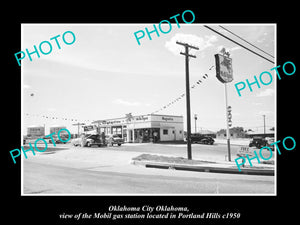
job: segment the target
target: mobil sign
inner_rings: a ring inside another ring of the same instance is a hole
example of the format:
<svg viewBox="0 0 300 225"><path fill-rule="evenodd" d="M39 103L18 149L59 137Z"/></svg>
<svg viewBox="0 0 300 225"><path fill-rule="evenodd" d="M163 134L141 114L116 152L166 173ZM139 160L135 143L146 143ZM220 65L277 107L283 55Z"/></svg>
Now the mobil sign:
<svg viewBox="0 0 300 225"><path fill-rule="evenodd" d="M216 68L216 75L217 79L223 83L227 83L232 81L233 79L232 61L232 59L224 55L219 54L215 54Z"/></svg>

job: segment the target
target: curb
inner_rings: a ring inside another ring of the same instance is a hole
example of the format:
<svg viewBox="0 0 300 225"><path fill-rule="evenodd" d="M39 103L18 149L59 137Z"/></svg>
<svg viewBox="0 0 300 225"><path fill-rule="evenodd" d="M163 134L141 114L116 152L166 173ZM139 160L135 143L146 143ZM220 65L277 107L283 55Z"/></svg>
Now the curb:
<svg viewBox="0 0 300 225"><path fill-rule="evenodd" d="M262 169L255 169L245 168L240 171L239 170L235 168L215 167L210 166L192 165L186 165L178 164L164 163L145 161L138 161L132 160L132 164L146 166L144 167L148 168L171 169L188 171L201 172L225 173L234 174L238 174L245 175L243 174L252 175L259 175L270 176L274 176L274 170Z"/></svg>

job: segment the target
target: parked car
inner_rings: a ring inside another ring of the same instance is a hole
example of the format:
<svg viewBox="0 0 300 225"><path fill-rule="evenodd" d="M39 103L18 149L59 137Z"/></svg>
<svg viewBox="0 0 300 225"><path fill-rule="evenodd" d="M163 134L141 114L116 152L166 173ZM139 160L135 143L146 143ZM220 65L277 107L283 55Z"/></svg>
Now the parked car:
<svg viewBox="0 0 300 225"><path fill-rule="evenodd" d="M97 145L99 147L105 145L105 140L103 140L99 134L85 134L78 138L73 139L71 142L74 146L89 147L94 146L92 145Z"/></svg>
<svg viewBox="0 0 300 225"><path fill-rule="evenodd" d="M270 145L275 142L275 138L267 138L269 137L266 138L267 142L267 146L271 148L272 150L273 152L274 150L274 145Z"/></svg>
<svg viewBox="0 0 300 225"><path fill-rule="evenodd" d="M121 144L124 144L124 139L120 137L116 134L112 135L106 135L105 137L106 141L108 144L109 145L113 146L114 144L118 144L116 145L121 146Z"/></svg>
<svg viewBox="0 0 300 225"><path fill-rule="evenodd" d="M249 146L249 147L253 147L254 146L258 148L261 148L265 146L269 146L268 141L263 137L258 136L254 136L252 140L250 141Z"/></svg>
<svg viewBox="0 0 300 225"><path fill-rule="evenodd" d="M27 144L26 143L27 136L24 135L23 138L23 145Z"/></svg>
<svg viewBox="0 0 300 225"><path fill-rule="evenodd" d="M54 139L55 144L62 144L60 143L66 144L66 142L62 142L61 139L62 140L66 140L69 138L67 137L62 135L60 136L61 140L60 140L58 137L58 135L52 135L53 141ZM52 139L50 137L49 142L50 143L52 143Z"/></svg>
<svg viewBox="0 0 300 225"><path fill-rule="evenodd" d="M191 143L209 144L212 145L214 144L214 139L212 137L204 135L198 134L191 134Z"/></svg>

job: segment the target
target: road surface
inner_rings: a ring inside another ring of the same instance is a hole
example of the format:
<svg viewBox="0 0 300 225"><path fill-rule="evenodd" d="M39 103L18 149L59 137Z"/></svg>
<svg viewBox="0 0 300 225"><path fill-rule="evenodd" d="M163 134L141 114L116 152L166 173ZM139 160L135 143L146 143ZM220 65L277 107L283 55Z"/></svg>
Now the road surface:
<svg viewBox="0 0 300 225"><path fill-rule="evenodd" d="M175 155L186 154L179 146L159 145L154 146L148 145L131 145L127 146L106 148L77 148L69 146L63 146L64 148L56 148L50 149L43 153L39 153L34 156L30 156L22 161L23 171L23 194L39 194L46 195L50 194L59 195L83 195L87 194L94 195L128 195L151 194L155 195L192 194L206 194L210 195L221 194L274 194L275 189L273 176L262 176L197 172L170 170L147 168L130 164L130 159L143 153L153 153L157 151ZM215 154L217 158L221 158L222 149L210 149L210 153L206 153L202 149L207 149L206 146L201 145L203 155L208 154L210 159Z"/></svg>
<svg viewBox="0 0 300 225"><path fill-rule="evenodd" d="M207 173L186 172L180 171L160 170L161 174L141 174L122 172L111 172L101 170L101 167L95 168L83 168L79 169L75 168L56 165L45 164L35 161L25 161L24 180L24 194L45 194L49 193L66 194L159 194L216 194L235 193L239 194L252 193L272 193L274 190L274 185L272 177L258 176L221 174ZM191 173L187 177L186 173ZM149 170L156 170L158 169L146 169ZM140 170L145 169L137 167Z"/></svg>

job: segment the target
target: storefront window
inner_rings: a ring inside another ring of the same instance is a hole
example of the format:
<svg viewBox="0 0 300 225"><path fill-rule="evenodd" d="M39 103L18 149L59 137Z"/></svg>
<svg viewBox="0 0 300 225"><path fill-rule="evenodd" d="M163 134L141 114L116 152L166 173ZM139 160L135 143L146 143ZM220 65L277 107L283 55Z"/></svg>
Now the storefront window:
<svg viewBox="0 0 300 225"><path fill-rule="evenodd" d="M112 127L112 134L115 134L122 135L122 128L120 127Z"/></svg>
<svg viewBox="0 0 300 225"><path fill-rule="evenodd" d="M168 130L167 129L163 129L163 135L168 135Z"/></svg>

